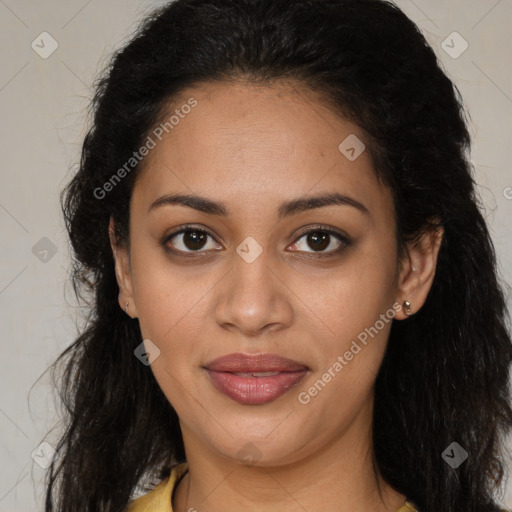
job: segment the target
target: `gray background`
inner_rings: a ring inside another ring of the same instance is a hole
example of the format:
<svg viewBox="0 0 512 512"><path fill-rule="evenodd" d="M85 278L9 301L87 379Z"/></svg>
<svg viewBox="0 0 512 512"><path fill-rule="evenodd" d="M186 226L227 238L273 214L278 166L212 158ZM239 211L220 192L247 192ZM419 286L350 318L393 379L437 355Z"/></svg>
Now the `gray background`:
<svg viewBox="0 0 512 512"><path fill-rule="evenodd" d="M129 37L143 14L164 2L127 0L71 0L51 0L40 2L24 0L0 0L0 45L2 56L0 75L1 148L0 185L1 264L0 271L1 392L0 403L0 512L42 510L44 468L32 458L32 453L44 440L55 447L58 430L45 437L56 422L55 397L46 368L75 337L75 321L81 317L69 284L69 250L58 201L58 193L76 169L81 144L88 122L87 108L94 78L106 63L110 53ZM512 0L401 0L396 2L420 27L439 57L445 70L460 89L471 117L470 128L473 139L472 159L504 280L512 283L512 175L510 168L512 93L511 37ZM47 59L39 55L51 49L49 36L39 36L47 31L59 46ZM508 484L508 495L501 497L504 504L512 508L512 486ZM35 452L34 458L43 464L48 451ZM469 47L461 55L465 40ZM455 30L464 39L451 35Z"/></svg>

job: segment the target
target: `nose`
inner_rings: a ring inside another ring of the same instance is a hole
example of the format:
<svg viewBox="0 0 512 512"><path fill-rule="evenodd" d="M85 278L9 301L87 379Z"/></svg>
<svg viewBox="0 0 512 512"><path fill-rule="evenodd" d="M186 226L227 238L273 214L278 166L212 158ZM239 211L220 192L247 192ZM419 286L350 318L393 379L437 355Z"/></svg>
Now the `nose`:
<svg viewBox="0 0 512 512"><path fill-rule="evenodd" d="M270 257L267 251L263 251L253 262L248 262L237 254L233 255L233 266L230 272L226 275L218 289L219 296L215 308L215 319L219 326L233 332L237 331L247 337L259 336L265 332L275 331L288 327L293 321L293 310L291 301L292 293L286 285L285 264L276 264L275 259Z"/></svg>

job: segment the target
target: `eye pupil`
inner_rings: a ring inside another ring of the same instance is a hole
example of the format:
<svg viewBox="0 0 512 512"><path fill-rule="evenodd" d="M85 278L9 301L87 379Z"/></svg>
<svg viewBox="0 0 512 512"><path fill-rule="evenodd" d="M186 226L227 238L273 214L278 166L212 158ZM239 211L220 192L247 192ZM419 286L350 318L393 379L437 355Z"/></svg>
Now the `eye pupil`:
<svg viewBox="0 0 512 512"><path fill-rule="evenodd" d="M188 249L195 250L202 248L206 239L206 234L202 232L189 230L185 232L183 240Z"/></svg>
<svg viewBox="0 0 512 512"><path fill-rule="evenodd" d="M309 233L307 239L308 243L312 249L318 250L322 250L326 248L329 244L329 234L320 232ZM310 244L311 241L313 245Z"/></svg>

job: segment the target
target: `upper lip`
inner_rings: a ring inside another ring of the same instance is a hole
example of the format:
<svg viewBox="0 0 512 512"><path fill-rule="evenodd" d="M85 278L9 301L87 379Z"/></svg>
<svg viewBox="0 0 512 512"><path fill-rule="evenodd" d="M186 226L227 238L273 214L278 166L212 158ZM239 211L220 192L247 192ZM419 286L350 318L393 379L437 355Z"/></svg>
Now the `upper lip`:
<svg viewBox="0 0 512 512"><path fill-rule="evenodd" d="M220 357L206 364L205 368L213 371L226 372L239 372L243 373L273 371L296 371L307 370L308 367L293 360L274 354L266 353L253 355L240 353L232 353Z"/></svg>

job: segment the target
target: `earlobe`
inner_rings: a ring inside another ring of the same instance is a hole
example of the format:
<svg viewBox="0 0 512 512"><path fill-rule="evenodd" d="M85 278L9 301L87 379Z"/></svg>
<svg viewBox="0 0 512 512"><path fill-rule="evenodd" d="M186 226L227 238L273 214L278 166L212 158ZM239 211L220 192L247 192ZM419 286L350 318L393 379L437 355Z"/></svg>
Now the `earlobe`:
<svg viewBox="0 0 512 512"><path fill-rule="evenodd" d="M444 230L442 226L437 226L439 227L426 230L418 240L407 245L407 253L402 262L399 277L397 288L397 302L401 305L395 316L396 319L402 320L411 316L418 312L424 304L426 300L434 279L436 270L438 256L444 234Z"/></svg>
<svg viewBox="0 0 512 512"><path fill-rule="evenodd" d="M114 220L111 216L109 226L109 236L115 267L115 272L116 278L119 288L118 302L120 307L126 314L132 318L137 318L137 312L133 295L133 290L131 278L131 272L127 250L119 244L115 234L115 225Z"/></svg>

